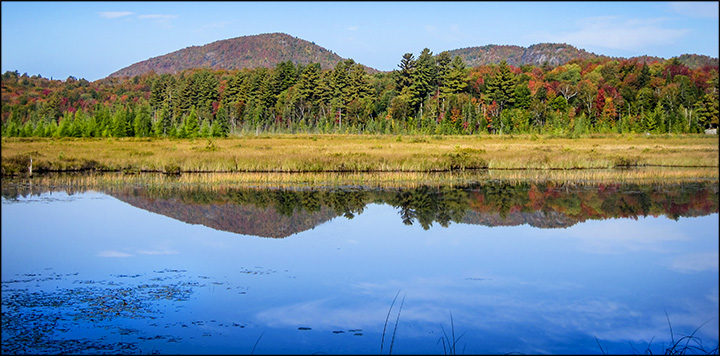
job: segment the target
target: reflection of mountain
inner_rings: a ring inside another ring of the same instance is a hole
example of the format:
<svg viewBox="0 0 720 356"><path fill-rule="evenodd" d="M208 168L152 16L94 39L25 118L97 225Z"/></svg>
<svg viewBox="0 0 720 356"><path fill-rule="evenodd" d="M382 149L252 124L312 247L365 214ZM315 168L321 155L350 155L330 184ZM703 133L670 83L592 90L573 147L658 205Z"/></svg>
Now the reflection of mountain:
<svg viewBox="0 0 720 356"><path fill-rule="evenodd" d="M205 187L195 185L183 186L165 185L135 188L121 185L103 188L87 187L102 191L134 206L192 224L201 224L215 229L242 234L269 237L286 237L315 227L338 216L352 218L371 203L387 204L397 208L397 214L403 223L409 225L417 223L427 230L434 224L446 227L452 223L472 224L490 226L507 226L528 225L540 228L565 228L584 221L617 218L635 218L649 216L664 216L673 219L718 213L718 185L716 181L666 184L612 184L532 183L528 182L514 183L491 181L463 187L421 187L409 189L314 188L297 190L226 187L221 186ZM35 194L26 187L14 187L3 185L3 197L11 199L20 195Z"/></svg>
<svg viewBox="0 0 720 356"><path fill-rule="evenodd" d="M526 224L534 227L543 228L563 228L571 226L577 223L578 221L564 214L554 211L517 212L509 213L503 217L499 212L493 213L480 213L472 210L468 210L463 218L461 222L465 224L469 224L489 226L517 226Z"/></svg>
<svg viewBox="0 0 720 356"><path fill-rule="evenodd" d="M242 205L226 202L205 204L193 203L186 203L176 199L156 199L145 196L114 193L114 197L133 206L191 224L200 224L214 229L247 235L265 237L282 238L311 229L337 216L326 207L315 213L309 213L303 210L290 215L281 214L273 207L260 207L252 205Z"/></svg>

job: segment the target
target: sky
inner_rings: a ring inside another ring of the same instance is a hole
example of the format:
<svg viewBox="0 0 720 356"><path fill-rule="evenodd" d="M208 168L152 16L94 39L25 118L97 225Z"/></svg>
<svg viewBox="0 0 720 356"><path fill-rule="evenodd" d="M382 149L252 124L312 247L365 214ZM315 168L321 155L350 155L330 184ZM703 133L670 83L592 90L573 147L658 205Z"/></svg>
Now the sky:
<svg viewBox="0 0 720 356"><path fill-rule="evenodd" d="M619 57L647 55L668 58L686 54L700 54L718 58L718 2L666 2L662 1L614 2L465 2L402 1L398 2L185 2L124 2L2 1L2 49L1 72L12 71L63 80L70 76L95 81L132 64L192 46L199 46L223 39L266 33L282 32L319 45L341 56L382 71L397 69L403 54L412 53L417 57L425 47L435 54L448 50L493 44L527 46L539 43L565 43L598 54Z"/></svg>

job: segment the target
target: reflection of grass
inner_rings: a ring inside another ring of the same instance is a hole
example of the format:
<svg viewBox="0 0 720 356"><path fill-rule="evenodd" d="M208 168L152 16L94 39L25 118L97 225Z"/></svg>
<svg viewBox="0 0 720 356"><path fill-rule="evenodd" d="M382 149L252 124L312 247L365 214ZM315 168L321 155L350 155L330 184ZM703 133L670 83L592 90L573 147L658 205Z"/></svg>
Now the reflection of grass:
<svg viewBox="0 0 720 356"><path fill-rule="evenodd" d="M466 334L464 333L459 336L456 339L455 334L454 323L452 313L450 313L451 327L451 334L452 338L449 338L441 324L441 328L444 336L439 339L438 343L442 342L444 354L447 355L456 355L457 353L456 347L459 340Z"/></svg>
<svg viewBox="0 0 720 356"><path fill-rule="evenodd" d="M684 336L677 340L675 340L675 336L667 311L665 313L668 323L671 339L671 345L664 349L664 355L684 355L688 354L703 355L718 355L718 344L712 349L706 349L701 339L694 335L707 323L713 319L711 319L703 323L698 327L689 335ZM654 337L649 342L644 354L649 355L653 354L651 347ZM607 354L600 343L596 336L596 341L603 355ZM635 354L639 354L639 352L633 347Z"/></svg>
<svg viewBox="0 0 720 356"><path fill-rule="evenodd" d="M702 340L695 336L696 332L711 320L706 321L697 328L689 335L682 337L676 341L675 338L667 311L665 312L671 336L671 346L665 350L665 355L684 355L690 352L697 354L718 354L718 345L716 345L714 349L706 350L702 344Z"/></svg>
<svg viewBox="0 0 720 356"><path fill-rule="evenodd" d="M262 332L256 341L254 345L250 354L253 355L258 344L260 340L264 334L264 332Z"/></svg>
<svg viewBox="0 0 720 356"><path fill-rule="evenodd" d="M400 292L399 290L392 302L387 314L383 330L381 344L381 354L383 353L388 321L391 313L391 311ZM396 318L392 336L389 349L388 354L392 354L392 351L396 335L400 314L401 313L405 298L405 295L403 298Z"/></svg>
<svg viewBox="0 0 720 356"><path fill-rule="evenodd" d="M554 170L550 171L486 170L458 172L385 172L363 173L334 173L330 172L310 173L249 173L245 172L227 173L205 173L179 174L177 165L169 164L164 169L165 173L119 174L112 173L78 174L49 174L35 175L32 180L34 185L62 185L66 183L79 184L90 187L102 187L140 184L155 187L171 185L199 185L211 187L249 185L256 187L281 187L286 188L316 186L401 187L436 186L455 186L471 184L476 182L499 181L513 184L522 182L593 183L644 183L660 184L705 181L718 181L718 169L706 168L684 168L680 169L654 168L644 168L625 170L578 170L570 171Z"/></svg>

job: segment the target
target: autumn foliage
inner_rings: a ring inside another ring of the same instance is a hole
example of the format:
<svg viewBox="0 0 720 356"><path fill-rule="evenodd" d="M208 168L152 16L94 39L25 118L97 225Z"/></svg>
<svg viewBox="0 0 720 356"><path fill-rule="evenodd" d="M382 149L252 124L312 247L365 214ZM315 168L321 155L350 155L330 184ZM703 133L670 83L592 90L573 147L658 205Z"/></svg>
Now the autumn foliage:
<svg viewBox="0 0 720 356"><path fill-rule="evenodd" d="M718 66L692 56L662 60L591 58L574 58L562 65L512 65L506 62L469 67L462 58L445 52L435 55L426 48L417 58L409 53L404 55L396 71L369 74L366 67L350 59L339 61L331 69L321 62L299 63L287 60L268 67L258 62L254 68L232 69L213 69L213 65L170 73L151 72L133 76L113 76L92 82L72 77L62 81L8 71L2 75L2 136L23 136L124 137L128 136L191 137L216 137L234 134L268 132L423 134L490 134L541 133L570 137L591 133L699 133L718 126ZM213 51L220 57L223 50L219 48ZM684 63L695 63L700 66L692 67Z"/></svg>

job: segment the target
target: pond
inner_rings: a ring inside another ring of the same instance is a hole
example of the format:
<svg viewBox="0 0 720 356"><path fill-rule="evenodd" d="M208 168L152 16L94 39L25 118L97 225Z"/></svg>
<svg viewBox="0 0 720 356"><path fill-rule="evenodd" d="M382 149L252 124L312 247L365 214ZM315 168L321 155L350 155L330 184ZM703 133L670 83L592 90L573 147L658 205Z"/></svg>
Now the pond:
<svg viewBox="0 0 720 356"><path fill-rule="evenodd" d="M259 354L460 354L591 354L664 353L666 349L718 353L718 181L662 184L532 183L487 182L451 187L378 188L344 187L259 188L231 186L119 185L101 188L43 187L4 178L2 196L2 353Z"/></svg>

